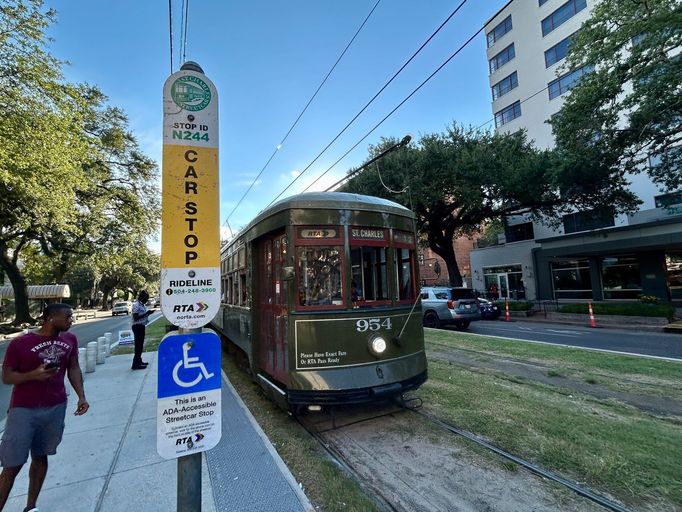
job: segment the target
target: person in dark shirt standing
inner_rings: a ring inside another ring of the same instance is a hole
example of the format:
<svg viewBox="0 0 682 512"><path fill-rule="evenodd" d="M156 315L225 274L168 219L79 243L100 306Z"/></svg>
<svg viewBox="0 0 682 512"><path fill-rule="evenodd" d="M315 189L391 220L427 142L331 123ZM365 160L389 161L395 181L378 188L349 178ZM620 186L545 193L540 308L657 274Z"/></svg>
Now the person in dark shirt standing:
<svg viewBox="0 0 682 512"><path fill-rule="evenodd" d="M85 397L82 374L78 361L78 342L74 334L67 332L73 323L73 313L71 307L65 304L49 304L41 316L43 323L38 331L22 335L12 340L7 348L2 369L2 381L13 387L5 428L0 445L0 462L3 468L0 478L0 511L4 508L17 475L31 454L27 503L24 512L37 511L36 503L48 470L48 455L54 455L62 438L67 401L64 379L66 374L79 399L75 415L83 415L90 409Z"/></svg>
<svg viewBox="0 0 682 512"><path fill-rule="evenodd" d="M154 309L148 310L146 304L149 299L149 294L143 290L138 294L138 299L134 304L132 308L132 329L134 337L134 356L131 369L136 370L146 369L148 363L142 361L142 354L143 350L146 326L149 321L149 316L155 311Z"/></svg>

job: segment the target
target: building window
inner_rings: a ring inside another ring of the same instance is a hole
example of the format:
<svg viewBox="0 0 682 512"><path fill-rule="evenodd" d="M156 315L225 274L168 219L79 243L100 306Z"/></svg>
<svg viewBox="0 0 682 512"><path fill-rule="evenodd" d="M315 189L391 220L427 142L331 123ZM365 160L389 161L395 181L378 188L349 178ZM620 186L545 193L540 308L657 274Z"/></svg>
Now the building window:
<svg viewBox="0 0 682 512"><path fill-rule="evenodd" d="M516 300L522 300L526 298L525 287L523 280L522 269L521 265L512 264L498 267L484 267L483 270L486 294L489 299L496 300L500 298L510 298Z"/></svg>
<svg viewBox="0 0 682 512"><path fill-rule="evenodd" d="M520 101L517 101L503 109L495 114L495 124L497 128L521 116L521 110Z"/></svg>
<svg viewBox="0 0 682 512"><path fill-rule="evenodd" d="M512 30L512 19L510 15L497 25L491 32L487 33L487 47L489 48L498 40L507 33Z"/></svg>
<svg viewBox="0 0 682 512"><path fill-rule="evenodd" d="M505 226L505 237L506 243L508 243L534 239L534 231L532 222L527 222L521 224L509 225Z"/></svg>
<svg viewBox="0 0 682 512"><path fill-rule="evenodd" d="M586 7L586 0L570 0L564 4L547 17L541 21L543 37L545 36L564 23Z"/></svg>
<svg viewBox="0 0 682 512"><path fill-rule="evenodd" d="M675 192L659 195L654 197L655 205L656 208L668 208L679 205L682 205L682 191Z"/></svg>
<svg viewBox="0 0 682 512"><path fill-rule="evenodd" d="M604 294L604 299L636 299L641 295L642 291L640 269L639 263L636 257L620 257L606 257L602 263L602 275Z"/></svg>
<svg viewBox="0 0 682 512"><path fill-rule="evenodd" d="M670 298L673 300L682 300L682 252L668 252L666 255L667 281L670 292Z"/></svg>
<svg viewBox="0 0 682 512"><path fill-rule="evenodd" d="M493 100L496 100L518 86L517 71L513 72L513 73L494 85L493 84L492 90Z"/></svg>
<svg viewBox="0 0 682 512"><path fill-rule="evenodd" d="M563 216L563 224L565 234L591 230L615 226L613 213L605 210L587 210L589 211L578 212Z"/></svg>
<svg viewBox="0 0 682 512"><path fill-rule="evenodd" d="M593 70L592 66L583 66L560 77L548 84L549 100L553 99L563 94L575 86L580 78L585 74L590 72Z"/></svg>
<svg viewBox="0 0 682 512"><path fill-rule="evenodd" d="M589 266L589 262L586 258L579 260L574 260L554 262L551 263L552 280L555 299L593 299L591 280L591 274Z"/></svg>
<svg viewBox="0 0 682 512"><path fill-rule="evenodd" d="M490 59L489 64L491 74L511 60L515 58L514 42Z"/></svg>
<svg viewBox="0 0 682 512"><path fill-rule="evenodd" d="M562 60L566 57L570 44L573 38L577 32L575 32L544 52L545 64L547 68L558 62Z"/></svg>

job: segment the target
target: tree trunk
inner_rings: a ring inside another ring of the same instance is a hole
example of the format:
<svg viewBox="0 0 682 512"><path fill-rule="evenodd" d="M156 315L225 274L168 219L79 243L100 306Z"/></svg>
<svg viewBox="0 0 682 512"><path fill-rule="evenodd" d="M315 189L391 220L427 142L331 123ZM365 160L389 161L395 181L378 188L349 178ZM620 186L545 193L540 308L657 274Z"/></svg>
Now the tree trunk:
<svg viewBox="0 0 682 512"><path fill-rule="evenodd" d="M12 324L17 326L23 323L35 324L35 320L31 317L29 307L26 282L16 262L9 255L7 246L4 242L0 242L0 266L8 277L13 288L15 300L15 317Z"/></svg>
<svg viewBox="0 0 682 512"><path fill-rule="evenodd" d="M461 287L463 283L459 268L456 259L453 243L453 236L446 233L438 233L428 232L429 247L446 262L448 273L450 286L457 287Z"/></svg>
<svg viewBox="0 0 682 512"><path fill-rule="evenodd" d="M114 288L113 286L109 286L109 287L102 288L103 296L103 301L101 311L107 311L110 309L108 308L109 302L109 296L111 292L112 292Z"/></svg>

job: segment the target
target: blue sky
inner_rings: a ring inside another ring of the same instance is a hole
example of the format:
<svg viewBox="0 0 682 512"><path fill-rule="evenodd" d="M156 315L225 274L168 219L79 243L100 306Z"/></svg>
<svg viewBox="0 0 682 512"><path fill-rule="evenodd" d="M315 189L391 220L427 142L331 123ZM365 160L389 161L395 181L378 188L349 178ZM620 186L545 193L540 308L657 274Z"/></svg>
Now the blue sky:
<svg viewBox="0 0 682 512"><path fill-rule="evenodd" d="M197 61L218 89L220 100L220 123L221 223L226 218L270 155L377 0L315 1L190 1L186 59ZM144 151L161 165L162 86L170 71L168 1L98 0L46 0L46 5L57 9L58 22L49 29L52 53L70 63L64 70L68 80L97 84L110 99L110 103L123 108ZM459 0L418 2L403 0L383 0L317 97L262 176L229 221L234 230L244 225L271 201L310 162L459 4ZM491 119L484 34L480 34L468 47L311 190L324 189L366 158L368 145L378 142L381 136L400 138L441 131L452 122L479 125ZM347 131L285 194L291 195L303 189L351 147L504 5L507 0L471 0ZM175 71L179 68L181 0L173 0Z"/></svg>

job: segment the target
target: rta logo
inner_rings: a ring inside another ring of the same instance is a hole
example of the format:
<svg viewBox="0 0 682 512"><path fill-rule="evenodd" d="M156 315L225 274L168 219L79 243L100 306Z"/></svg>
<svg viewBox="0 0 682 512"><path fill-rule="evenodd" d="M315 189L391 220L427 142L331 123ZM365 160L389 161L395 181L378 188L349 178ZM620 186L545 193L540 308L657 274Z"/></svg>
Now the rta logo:
<svg viewBox="0 0 682 512"><path fill-rule="evenodd" d="M195 443L201 441L205 436L201 433L197 433L192 436L177 438L176 441L176 447L185 444L190 450L194 445Z"/></svg>
<svg viewBox="0 0 682 512"><path fill-rule="evenodd" d="M173 310L174 313L197 312L202 312L208 309L208 305L203 302L199 302L194 304L186 304L174 305Z"/></svg>

